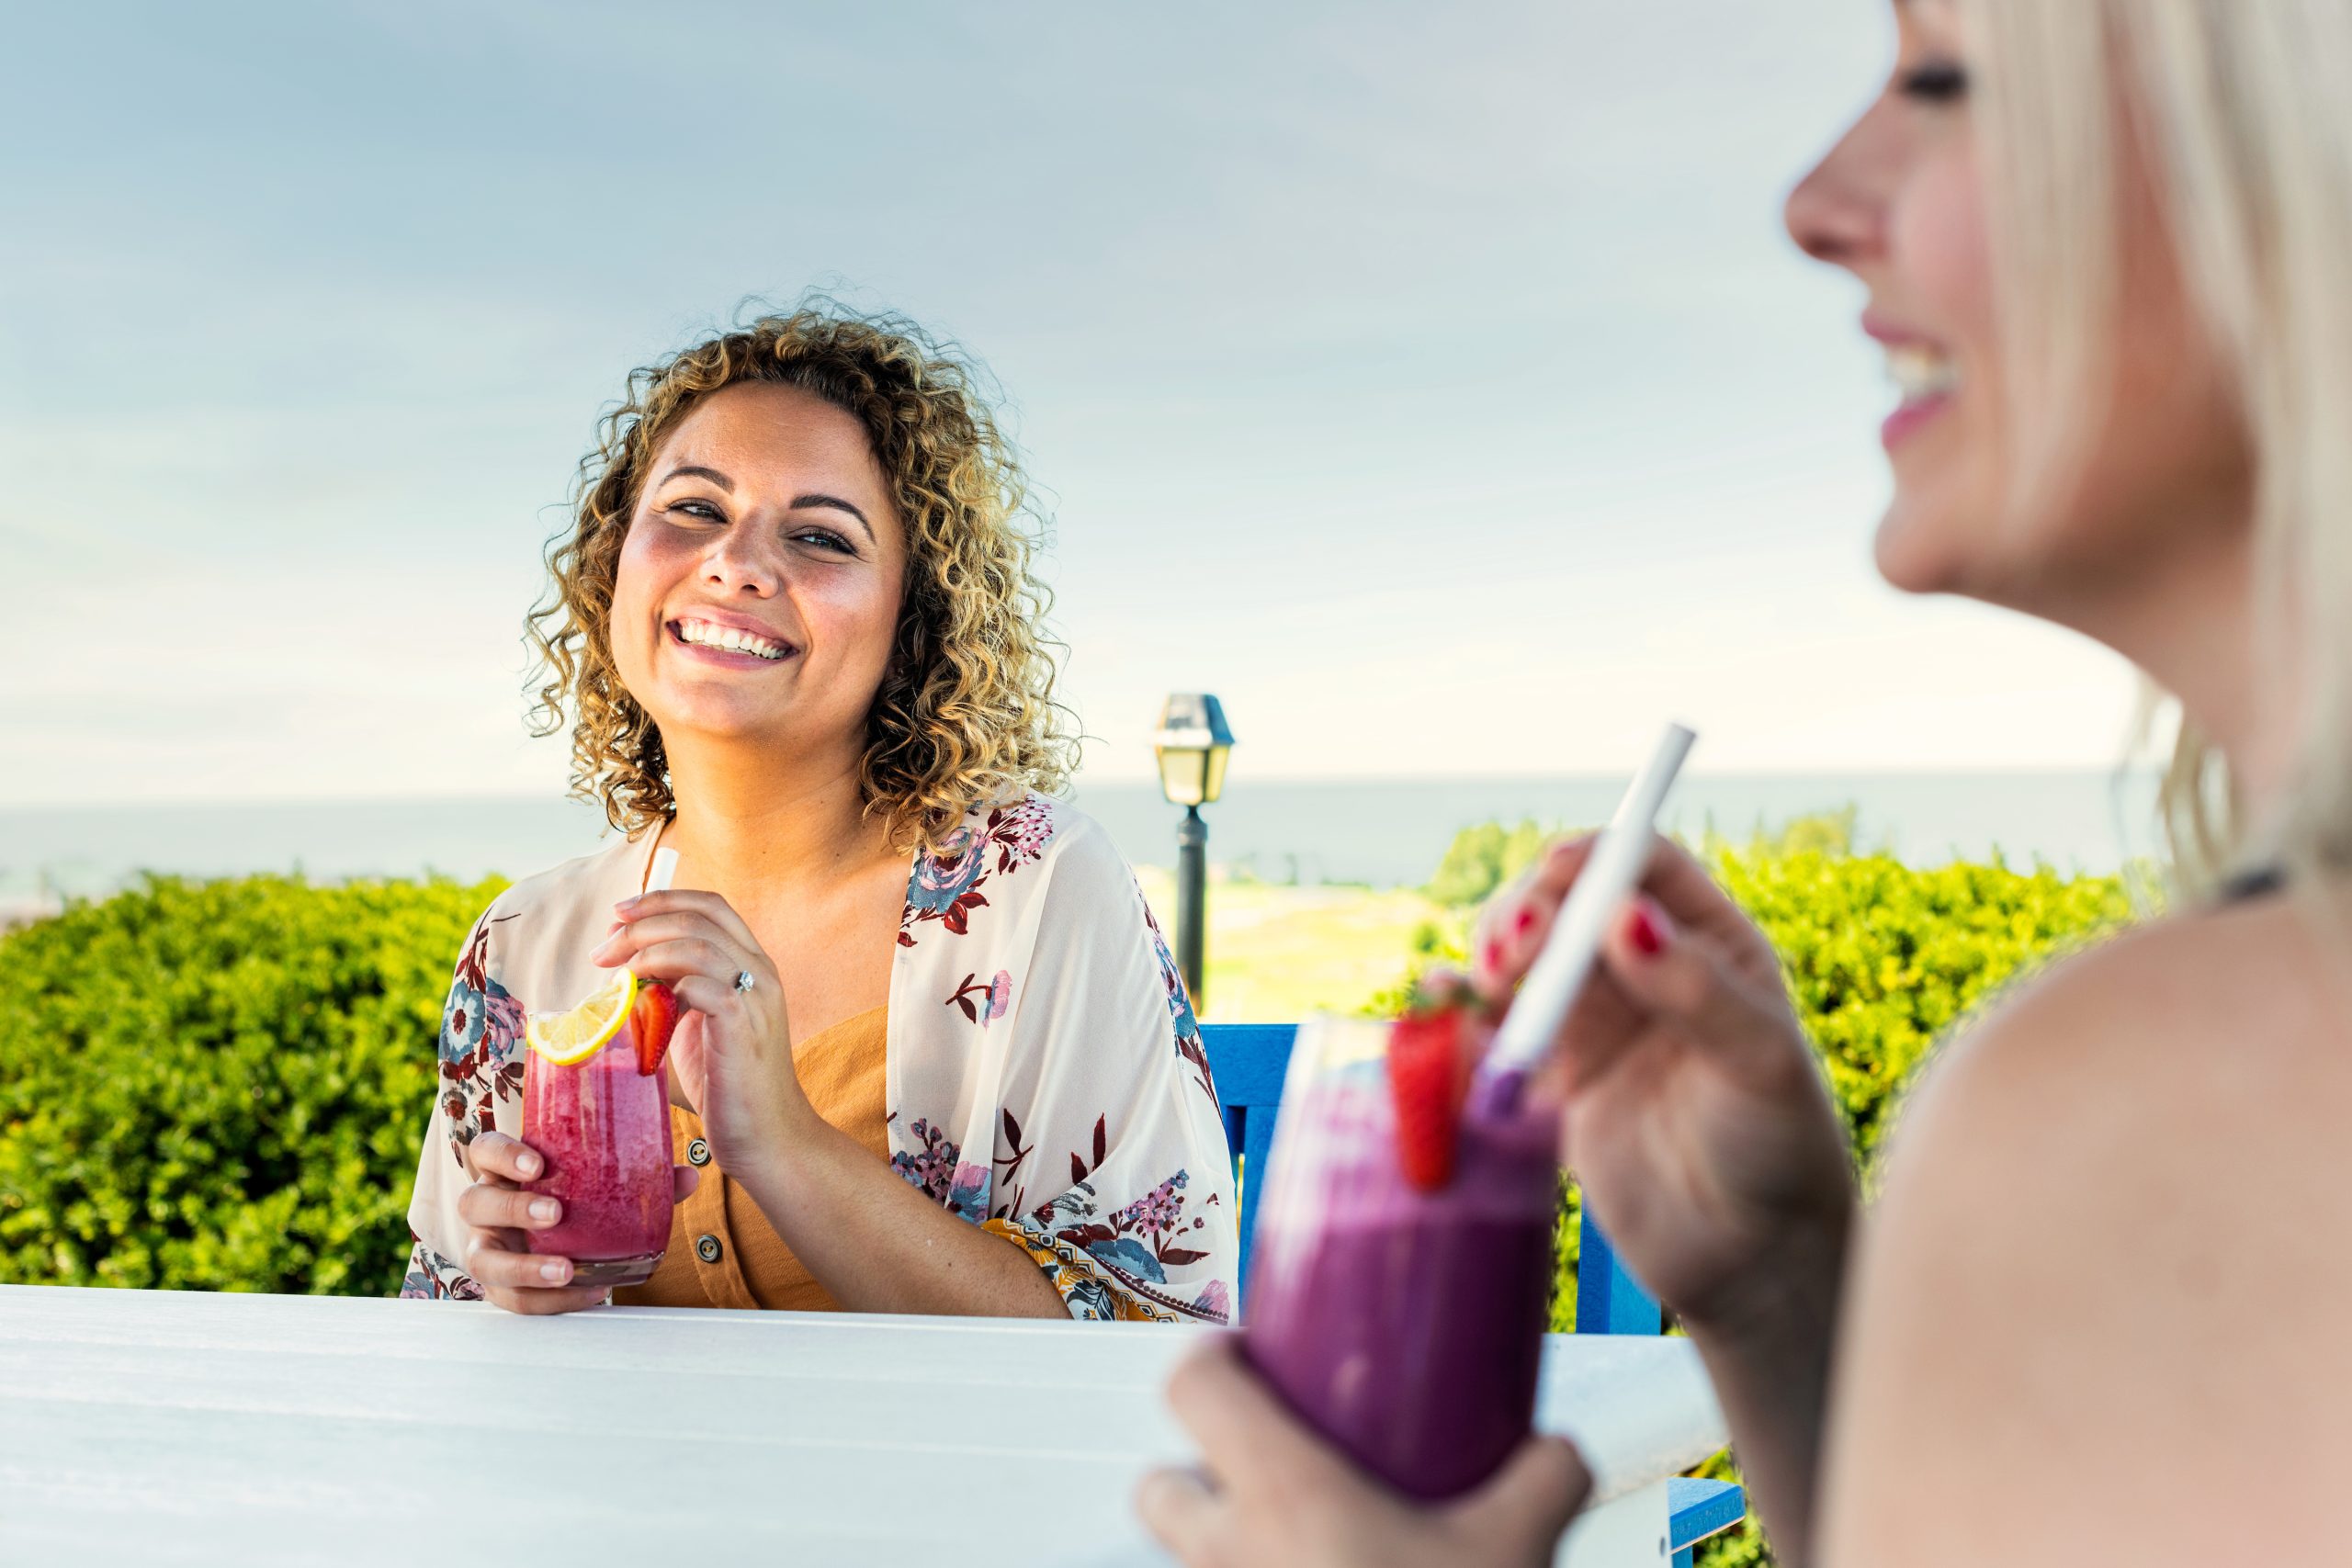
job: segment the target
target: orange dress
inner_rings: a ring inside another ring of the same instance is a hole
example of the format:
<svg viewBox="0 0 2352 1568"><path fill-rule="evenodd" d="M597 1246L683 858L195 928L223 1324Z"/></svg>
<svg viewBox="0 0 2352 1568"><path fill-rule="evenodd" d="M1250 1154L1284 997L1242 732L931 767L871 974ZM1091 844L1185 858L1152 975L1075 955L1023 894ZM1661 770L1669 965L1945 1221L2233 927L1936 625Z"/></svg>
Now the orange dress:
<svg viewBox="0 0 2352 1568"><path fill-rule="evenodd" d="M697 1190L675 1208L668 1247L653 1276L643 1283L614 1292L616 1305L839 1311L839 1304L802 1265L745 1190L723 1172L711 1156L698 1116L673 1106L671 1114L674 1160L701 1170ZM886 1035L888 1009L884 1005L850 1018L796 1044L793 1058L803 1090L824 1122L856 1139L879 1161L888 1162Z"/></svg>

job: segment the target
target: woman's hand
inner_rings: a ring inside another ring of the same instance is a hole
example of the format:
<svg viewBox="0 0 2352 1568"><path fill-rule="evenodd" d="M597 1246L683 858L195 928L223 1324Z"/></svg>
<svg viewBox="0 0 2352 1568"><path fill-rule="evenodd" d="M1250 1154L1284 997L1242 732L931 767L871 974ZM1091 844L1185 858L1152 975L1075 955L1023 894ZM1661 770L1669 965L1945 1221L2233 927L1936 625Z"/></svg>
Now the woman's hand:
<svg viewBox="0 0 2352 1568"><path fill-rule="evenodd" d="M1564 1097L1565 1148L1596 1216L1640 1280L1693 1327L1735 1321L1780 1290L1783 1267L1838 1269L1857 1199L1843 1127L1787 999L1776 955L1764 937L1681 849L1659 840L1650 856L1640 897L1611 923L1600 960L1564 1029L1546 1084ZM1517 886L1493 901L1481 918L1475 982L1493 1001L1504 998L1532 964L1591 851L1589 838L1558 845Z"/></svg>
<svg viewBox="0 0 2352 1568"><path fill-rule="evenodd" d="M1523 1568L1551 1562L1555 1543L1589 1491L1589 1477L1571 1445L1556 1438L1532 1438L1482 1488L1447 1506L1417 1506L1363 1472L1291 1416L1239 1360L1230 1337L1218 1336L1180 1365L1168 1386L1170 1407L1203 1449L1204 1472L1159 1471L1147 1476L1136 1493L1136 1510L1151 1532L1190 1568Z"/></svg>
<svg viewBox="0 0 2352 1568"><path fill-rule="evenodd" d="M1566 1023L1544 1087L1563 1097L1564 1145L1590 1209L1639 1280L1677 1312L1707 1362L1755 1501L1784 1561L1809 1560L1838 1303L1857 1198L1842 1123L1792 1013L1770 944L1681 850L1659 840L1645 871L1643 897L1613 920L1595 970ZM1491 1000L1502 1000L1532 962L1592 849L1589 839L1558 847L1482 918L1476 981Z"/></svg>
<svg viewBox="0 0 2352 1568"><path fill-rule="evenodd" d="M552 1314L601 1304L610 1292L607 1286L572 1285L573 1266L568 1258L527 1252L526 1233L545 1230L560 1222L562 1206L555 1197L522 1191L519 1183L537 1179L546 1168L541 1155L519 1141L494 1131L482 1131L465 1147L467 1165L475 1180L459 1194L458 1211L469 1228L461 1264L492 1303L522 1314ZM690 1167L673 1167L673 1192L679 1200L693 1192L700 1174Z"/></svg>
<svg viewBox="0 0 2352 1568"><path fill-rule="evenodd" d="M816 1117L795 1072L787 1015L776 970L747 926L721 896L705 891L673 890L642 895L616 906L620 926L592 956L604 967L628 966L641 978L670 984L682 1009L667 1060L677 1086L703 1122L706 1137L718 1164L741 1180L773 1160ZM753 979L750 990L738 989L737 976L747 973Z"/></svg>

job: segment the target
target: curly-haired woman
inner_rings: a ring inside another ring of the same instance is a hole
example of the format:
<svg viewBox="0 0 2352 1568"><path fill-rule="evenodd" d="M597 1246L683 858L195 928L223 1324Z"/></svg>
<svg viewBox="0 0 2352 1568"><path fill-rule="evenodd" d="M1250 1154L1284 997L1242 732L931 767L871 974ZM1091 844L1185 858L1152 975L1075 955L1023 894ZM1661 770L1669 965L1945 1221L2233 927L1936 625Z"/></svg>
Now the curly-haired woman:
<svg viewBox="0 0 2352 1568"><path fill-rule="evenodd" d="M558 1010L594 991L615 965L672 984L687 1010L669 1061L679 1205L659 1271L617 1299L656 1304L1223 1321L1238 1251L1222 1119L1183 987L1130 872L1100 827L1046 796L1068 772L1019 468L967 366L906 322L816 308L759 320L638 372L582 468L574 525L550 551L556 594L531 622L551 679L541 694L547 730L571 719L575 791L599 796L621 842L514 885L481 917L460 957L439 1042L443 1091L425 1140L409 1222L417 1242L403 1295L481 1297L526 1314L594 1305L605 1292L573 1282L571 1261L526 1252L521 1235L558 1222L554 1201L521 1190L541 1162L520 1140L523 1006ZM678 852L677 892L643 891L656 845Z"/></svg>

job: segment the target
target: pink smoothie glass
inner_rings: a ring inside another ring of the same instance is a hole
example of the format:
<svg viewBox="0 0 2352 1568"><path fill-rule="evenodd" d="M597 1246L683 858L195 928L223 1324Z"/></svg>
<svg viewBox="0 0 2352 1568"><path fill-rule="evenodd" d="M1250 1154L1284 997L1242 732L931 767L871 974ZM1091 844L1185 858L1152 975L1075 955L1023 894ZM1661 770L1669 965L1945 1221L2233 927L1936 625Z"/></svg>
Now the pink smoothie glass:
<svg viewBox="0 0 2352 1568"><path fill-rule="evenodd" d="M560 1222L550 1228L525 1233L529 1252L573 1259L575 1283L627 1286L650 1279L663 1254L671 1228L673 1202L672 1142L663 1074L640 1072L633 1019L594 1055L575 1065L555 1066L536 1051L529 1052L524 1091L524 1140L548 1161L547 1173L526 1190L557 1198L563 1206Z"/></svg>
<svg viewBox="0 0 2352 1568"><path fill-rule="evenodd" d="M1302 1022L1293 1052L1258 1218L1242 1345L1245 1357L1298 1415L1373 1472L1411 1497L1433 1500L1458 1495L1488 1477L1531 1430L1546 1318L1558 1198L1556 1116L1464 1111L1450 1179L1435 1191L1414 1189L1401 1169L1385 1060L1388 1025L1372 1020L1322 1017Z"/></svg>

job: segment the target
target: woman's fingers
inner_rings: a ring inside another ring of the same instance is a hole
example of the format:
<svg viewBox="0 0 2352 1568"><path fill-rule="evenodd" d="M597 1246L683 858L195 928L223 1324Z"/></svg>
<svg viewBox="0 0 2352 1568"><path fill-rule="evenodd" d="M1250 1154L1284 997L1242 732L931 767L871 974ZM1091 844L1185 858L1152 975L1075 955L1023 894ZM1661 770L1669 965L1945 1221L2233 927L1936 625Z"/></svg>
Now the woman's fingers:
<svg viewBox="0 0 2352 1568"><path fill-rule="evenodd" d="M522 1315L548 1315L589 1309L604 1304L610 1290L602 1285L525 1290L486 1289L485 1293L493 1303L510 1312Z"/></svg>
<svg viewBox="0 0 2352 1568"><path fill-rule="evenodd" d="M1315 1493L1339 1483L1363 1483L1330 1448L1290 1414L1241 1361L1232 1337L1218 1335L1180 1361L1168 1384L1167 1398L1170 1410L1199 1444L1215 1474L1256 1488Z"/></svg>
<svg viewBox="0 0 2352 1568"><path fill-rule="evenodd" d="M477 1181L505 1180L518 1183L535 1179L544 1172L543 1157L524 1143L502 1133L487 1130L478 1134L466 1146L467 1162Z"/></svg>
<svg viewBox="0 0 2352 1568"><path fill-rule="evenodd" d="M734 976L747 968L742 955L725 944L706 936L692 936L655 942L622 957L621 961L641 979L660 979L677 988L683 981L694 976L724 977L730 987Z"/></svg>
<svg viewBox="0 0 2352 1568"><path fill-rule="evenodd" d="M634 919L608 935L595 951L596 960L609 968L627 962L628 957L660 942L695 939L730 952L755 951L726 929L699 913L679 912Z"/></svg>
<svg viewBox="0 0 2352 1568"><path fill-rule="evenodd" d="M1778 1041L1785 1035L1791 1022L1779 997L1761 998L1705 932L1682 928L1657 901L1645 897L1628 908L1611 926L1604 942L1603 957L1610 976L1634 1005L1653 1019L1673 1026L1676 1033L1698 1047L1737 1055L1763 1036Z"/></svg>
<svg viewBox="0 0 2352 1568"><path fill-rule="evenodd" d="M682 1202L697 1189L701 1175L700 1170L692 1166L673 1166L673 1201Z"/></svg>
<svg viewBox="0 0 2352 1568"><path fill-rule="evenodd" d="M1698 860L1680 845L1660 836L1654 843L1642 877L1642 891L1653 898L1679 926L1706 934L1728 945L1748 944L1768 949L1769 945L1745 912L1726 895Z"/></svg>
<svg viewBox="0 0 2352 1568"><path fill-rule="evenodd" d="M722 897L704 890L671 890L646 894L616 908L618 919L632 930L653 921L684 921L706 928L749 953L763 953L758 941L742 919Z"/></svg>
<svg viewBox="0 0 2352 1568"><path fill-rule="evenodd" d="M1197 1470L1162 1469L1146 1474L1134 1495L1134 1508L1148 1531L1179 1560L1188 1563L1204 1561L1207 1544L1215 1533L1222 1505L1218 1495Z"/></svg>
<svg viewBox="0 0 2352 1568"><path fill-rule="evenodd" d="M685 975L671 983L683 1010L688 1014L699 1014L707 1021L729 1019L743 1005L742 993L737 991L731 973L723 978L699 974ZM679 1028L684 1029L686 1020L682 1016ZM707 1024L702 1032L707 1038Z"/></svg>
<svg viewBox="0 0 2352 1568"><path fill-rule="evenodd" d="M461 1190L458 1201L458 1214L470 1225L483 1229L542 1230L558 1224L561 1217L561 1202L551 1197L527 1192L505 1183L477 1182Z"/></svg>
<svg viewBox="0 0 2352 1568"><path fill-rule="evenodd" d="M1591 1488L1591 1476L1573 1444L1561 1438L1540 1436L1526 1440L1494 1477L1453 1506L1452 1522L1467 1544L1476 1547L1478 1561L1520 1561L1556 1541L1586 1502Z"/></svg>
<svg viewBox="0 0 2352 1568"><path fill-rule="evenodd" d="M1532 964L1563 901L1591 855L1594 834L1555 843L1510 886L1487 901L1477 920L1472 949L1474 980L1480 991L1494 1002L1506 998Z"/></svg>
<svg viewBox="0 0 2352 1568"><path fill-rule="evenodd" d="M476 1229L469 1237L465 1262L468 1273L484 1287L513 1290L541 1290L570 1285L575 1270L570 1258L530 1254L494 1231Z"/></svg>

